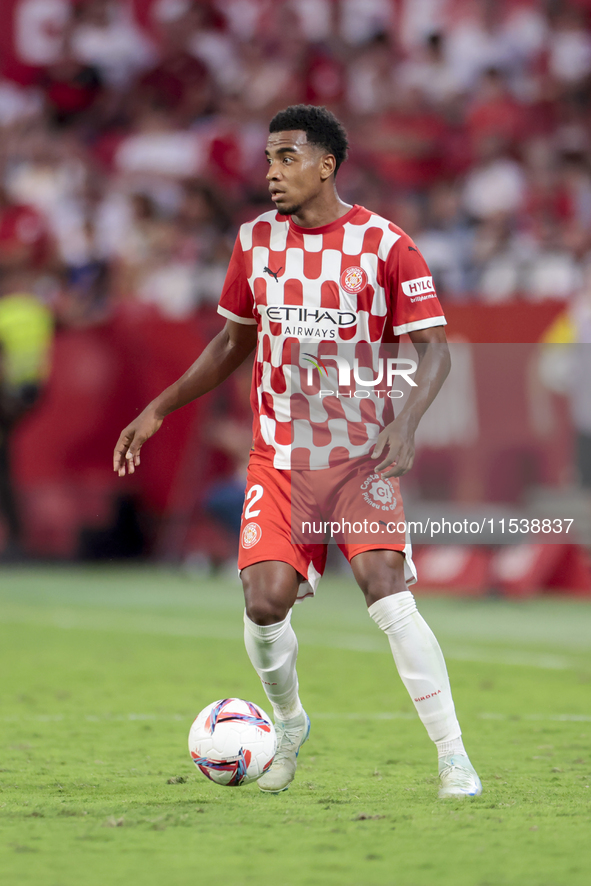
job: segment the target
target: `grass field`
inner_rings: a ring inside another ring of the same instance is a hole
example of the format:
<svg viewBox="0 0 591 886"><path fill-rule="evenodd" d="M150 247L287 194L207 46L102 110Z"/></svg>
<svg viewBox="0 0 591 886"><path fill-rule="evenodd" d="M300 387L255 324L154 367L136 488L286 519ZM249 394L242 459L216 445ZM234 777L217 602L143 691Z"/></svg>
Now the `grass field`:
<svg viewBox="0 0 591 886"><path fill-rule="evenodd" d="M268 706L241 641L242 602L238 579L202 580L155 569L12 569L3 570L0 582L0 882L5 886L113 886L202 884L310 886L587 886L591 865L591 604L550 600L517 603L432 598L418 601L446 654L466 746L483 780L484 796L463 801L437 801L436 757L393 666L387 642L365 612L360 594L348 579L325 579L316 600L297 606L293 621L300 640L299 674L303 700L312 720L312 736L301 752L297 778L287 793L263 796L255 785L240 789L218 788L198 773L189 757L185 741L192 718L208 701L235 694Z"/></svg>

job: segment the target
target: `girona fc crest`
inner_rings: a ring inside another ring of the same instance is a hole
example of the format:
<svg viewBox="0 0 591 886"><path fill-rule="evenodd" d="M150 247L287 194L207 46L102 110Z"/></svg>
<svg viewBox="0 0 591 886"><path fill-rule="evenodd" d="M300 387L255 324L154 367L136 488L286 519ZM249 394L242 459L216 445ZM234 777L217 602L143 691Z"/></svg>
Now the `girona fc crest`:
<svg viewBox="0 0 591 886"><path fill-rule="evenodd" d="M341 286L347 293L354 294L361 292L367 285L368 281L367 273L359 266L352 266L343 271L341 278Z"/></svg>
<svg viewBox="0 0 591 886"><path fill-rule="evenodd" d="M262 531L260 526L255 522L250 522L243 528L242 535L242 546L247 549L251 548L259 542L262 536Z"/></svg>

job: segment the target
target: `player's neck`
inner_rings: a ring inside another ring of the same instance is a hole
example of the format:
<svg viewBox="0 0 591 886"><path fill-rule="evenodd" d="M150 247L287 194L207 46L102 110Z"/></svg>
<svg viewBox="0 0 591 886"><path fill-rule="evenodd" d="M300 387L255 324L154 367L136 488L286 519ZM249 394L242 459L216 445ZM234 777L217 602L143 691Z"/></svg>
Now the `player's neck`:
<svg viewBox="0 0 591 886"><path fill-rule="evenodd" d="M321 194L307 205L301 207L297 214L291 216L292 221L297 225L306 228L315 228L324 226L330 224L348 213L352 207L348 204L344 203L339 197L335 189L326 194Z"/></svg>

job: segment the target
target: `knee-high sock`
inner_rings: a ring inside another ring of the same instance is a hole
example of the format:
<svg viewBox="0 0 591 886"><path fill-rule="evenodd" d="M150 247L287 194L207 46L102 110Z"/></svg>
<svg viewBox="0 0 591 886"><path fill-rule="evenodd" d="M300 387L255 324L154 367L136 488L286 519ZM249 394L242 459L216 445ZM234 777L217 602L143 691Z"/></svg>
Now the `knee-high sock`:
<svg viewBox="0 0 591 886"><path fill-rule="evenodd" d="M251 662L260 678L267 696L273 708L273 713L277 719L286 720L298 715L302 709L298 694L298 681L296 667L298 648L297 639L291 624L291 611L282 622L266 626L257 625L249 619L245 611L244 618L245 629L244 634L246 649Z"/></svg>
<svg viewBox="0 0 591 886"><path fill-rule="evenodd" d="M461 730L456 716L444 658L438 643L433 633L417 610L413 595L409 592L400 592L381 599L368 608L369 615L387 635L399 674L412 699L418 714L430 737L437 744L440 754L461 752Z"/></svg>

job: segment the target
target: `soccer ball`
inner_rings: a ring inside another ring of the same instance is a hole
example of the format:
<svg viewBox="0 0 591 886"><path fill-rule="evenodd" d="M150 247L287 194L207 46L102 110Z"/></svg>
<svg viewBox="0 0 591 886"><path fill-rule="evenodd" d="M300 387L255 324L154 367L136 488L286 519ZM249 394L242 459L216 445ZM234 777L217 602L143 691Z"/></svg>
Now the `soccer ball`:
<svg viewBox="0 0 591 886"><path fill-rule="evenodd" d="M275 756L277 741L274 726L263 710L251 702L234 698L227 698L212 703L201 711L191 726L188 743L191 756L199 770L218 785L229 786L241 786L257 780L269 769Z"/></svg>

